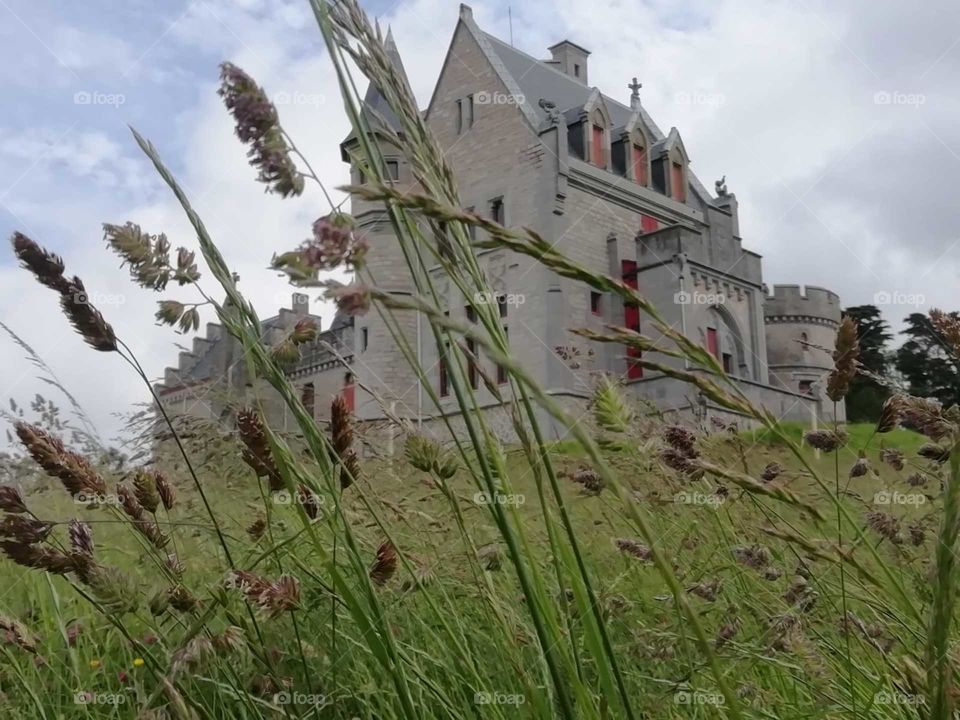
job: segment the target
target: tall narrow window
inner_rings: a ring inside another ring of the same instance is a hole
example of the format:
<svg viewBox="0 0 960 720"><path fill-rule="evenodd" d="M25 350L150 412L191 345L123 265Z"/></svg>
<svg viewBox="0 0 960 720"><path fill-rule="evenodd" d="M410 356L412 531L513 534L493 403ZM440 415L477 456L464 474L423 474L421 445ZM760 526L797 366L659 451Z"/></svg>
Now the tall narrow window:
<svg viewBox="0 0 960 720"><path fill-rule="evenodd" d="M505 225L505 212L504 201L502 197L500 197L492 200L490 204L490 217L492 221L501 225Z"/></svg>
<svg viewBox="0 0 960 720"><path fill-rule="evenodd" d="M465 126L467 129L471 128L474 122L474 95L472 94L467 96L466 103L466 113Z"/></svg>
<svg viewBox="0 0 960 720"><path fill-rule="evenodd" d="M590 292L590 301L591 313L598 316L602 314L601 305L601 294L598 292Z"/></svg>
<svg viewBox="0 0 960 720"><path fill-rule="evenodd" d="M399 163L395 160L387 160L384 164L384 175L387 180L394 181L399 181Z"/></svg>
<svg viewBox="0 0 960 720"><path fill-rule="evenodd" d="M472 339L466 339L466 347L468 356L467 360L468 370L468 379L471 386L474 390L478 388L478 373L476 357L476 342Z"/></svg>
<svg viewBox="0 0 960 720"><path fill-rule="evenodd" d="M498 313L500 318L506 318L508 313L507 302L507 297L506 293L501 293L497 295Z"/></svg>
<svg viewBox="0 0 960 720"><path fill-rule="evenodd" d="M353 373L347 372L344 377L344 385L342 389L342 396L349 411L355 411L355 387Z"/></svg>
<svg viewBox="0 0 960 720"><path fill-rule="evenodd" d="M681 164L677 163L671 163L671 196L679 202L685 202L685 191L683 179L683 168Z"/></svg>
<svg viewBox="0 0 960 720"><path fill-rule="evenodd" d="M307 383L302 387L301 400L303 405L310 417L314 417L315 409L315 387L313 383Z"/></svg>
<svg viewBox="0 0 960 720"><path fill-rule="evenodd" d="M627 360L627 378L632 379L643 378L643 368L637 360L641 357L640 351L636 348L629 346L626 348ZM640 333L640 310L636 303L624 302L624 326L628 329ZM622 280L629 288L638 289L637 266L635 261L622 260L621 264Z"/></svg>
<svg viewBox="0 0 960 720"><path fill-rule="evenodd" d="M505 384L507 381L507 369L501 365L497 365L497 384ZM509 329L504 326L503 330L508 343L509 343Z"/></svg>
<svg viewBox="0 0 960 720"><path fill-rule="evenodd" d="M633 177L636 183L645 186L648 184L647 168L647 160L644 148L633 144L632 149Z"/></svg>
<svg viewBox="0 0 960 720"><path fill-rule="evenodd" d="M456 102L455 123L456 121L456 131L458 135L462 133L464 129L464 101L459 99Z"/></svg>
<svg viewBox="0 0 960 720"><path fill-rule="evenodd" d="M475 322L477 318L475 308L471 305L467 305L465 308L465 314L468 321L472 323Z"/></svg>
<svg viewBox="0 0 960 720"><path fill-rule="evenodd" d="M719 359L720 358L718 338L717 330L713 328L708 328L706 332L707 344L707 348L710 353Z"/></svg>
<svg viewBox="0 0 960 720"><path fill-rule="evenodd" d="M605 167L606 163L604 148L604 134L603 127L596 125L592 126L591 160L593 164L599 167Z"/></svg>
<svg viewBox="0 0 960 720"><path fill-rule="evenodd" d="M364 352L368 349L369 336L369 332L367 327L363 327L361 330L361 334L360 351Z"/></svg>
<svg viewBox="0 0 960 720"><path fill-rule="evenodd" d="M441 397L445 397L449 395L448 361L449 355L449 345L445 340L442 346L441 355L439 361L439 393ZM445 311L444 315L449 318L449 311Z"/></svg>
<svg viewBox="0 0 960 720"><path fill-rule="evenodd" d="M575 63L574 66L574 73L575 77L579 78L580 76L580 65Z"/></svg>

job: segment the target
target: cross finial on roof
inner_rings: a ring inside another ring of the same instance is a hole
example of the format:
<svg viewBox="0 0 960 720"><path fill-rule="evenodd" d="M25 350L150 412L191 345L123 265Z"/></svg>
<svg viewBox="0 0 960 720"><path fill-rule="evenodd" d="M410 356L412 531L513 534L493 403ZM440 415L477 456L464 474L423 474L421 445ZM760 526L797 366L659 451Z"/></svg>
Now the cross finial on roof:
<svg viewBox="0 0 960 720"><path fill-rule="evenodd" d="M631 108L635 110L640 100L639 91L642 87L642 83L638 83L638 78L634 77L627 87L632 91L631 98Z"/></svg>

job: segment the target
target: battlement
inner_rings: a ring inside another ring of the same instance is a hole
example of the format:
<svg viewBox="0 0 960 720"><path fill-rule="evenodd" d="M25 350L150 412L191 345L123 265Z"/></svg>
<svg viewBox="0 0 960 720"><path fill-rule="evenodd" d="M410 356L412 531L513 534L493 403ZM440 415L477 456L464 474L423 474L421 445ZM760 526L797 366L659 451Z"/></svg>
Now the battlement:
<svg viewBox="0 0 960 720"><path fill-rule="evenodd" d="M793 285L774 285L772 291L765 285L764 315L767 321L784 321L789 318L794 318L798 321L809 319L839 323L841 316L841 306L840 297L835 293L822 287Z"/></svg>

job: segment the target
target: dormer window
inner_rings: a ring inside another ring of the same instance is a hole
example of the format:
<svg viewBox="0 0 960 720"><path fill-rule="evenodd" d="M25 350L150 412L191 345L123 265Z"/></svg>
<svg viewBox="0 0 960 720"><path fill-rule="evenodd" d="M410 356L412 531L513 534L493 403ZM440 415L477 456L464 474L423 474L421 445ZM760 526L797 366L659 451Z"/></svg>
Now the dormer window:
<svg viewBox="0 0 960 720"><path fill-rule="evenodd" d="M679 202L685 202L686 198L686 192L684 178L684 169L682 164L677 162L671 162L671 197Z"/></svg>
<svg viewBox="0 0 960 720"><path fill-rule="evenodd" d="M633 142L631 155L632 165L632 177L637 184L644 186L648 185L647 155L646 150L643 146Z"/></svg>
<svg viewBox="0 0 960 720"><path fill-rule="evenodd" d="M592 124L591 147L591 163L599 167L606 167L606 157L604 137L604 128L600 125Z"/></svg>

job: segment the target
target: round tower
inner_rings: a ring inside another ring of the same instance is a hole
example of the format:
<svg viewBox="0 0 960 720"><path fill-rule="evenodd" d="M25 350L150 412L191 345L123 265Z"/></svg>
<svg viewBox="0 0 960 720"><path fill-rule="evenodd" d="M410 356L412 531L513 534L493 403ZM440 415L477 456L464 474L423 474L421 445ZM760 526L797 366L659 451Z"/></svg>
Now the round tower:
<svg viewBox="0 0 960 720"><path fill-rule="evenodd" d="M416 421L422 411L422 398L416 373L410 366L390 328L375 308L356 318L353 335L353 357L351 382L355 381L354 412L360 420L383 419L385 412ZM351 202L351 212L357 223L357 232L365 237L369 247L359 281L400 297L414 295L413 280L384 204L380 202L370 202L354 197ZM384 141L387 129L390 134L402 134L400 123L382 96L371 84L364 97L362 111L371 131L371 139L377 143L383 156L382 178L404 190L410 190L415 182L405 157L392 143ZM351 183L359 185L367 181L360 165L366 163L357 135L352 132L341 145L341 159L351 164ZM408 345L415 353L418 346L418 319L416 313L393 310L393 315ZM388 33L385 44L393 62L401 77L405 75L392 35Z"/></svg>
<svg viewBox="0 0 960 720"><path fill-rule="evenodd" d="M767 355L770 384L790 391L817 397L823 396L826 375L833 367L832 352L841 316L840 298L837 294L823 288L792 285L775 285L764 299L764 315Z"/></svg>

